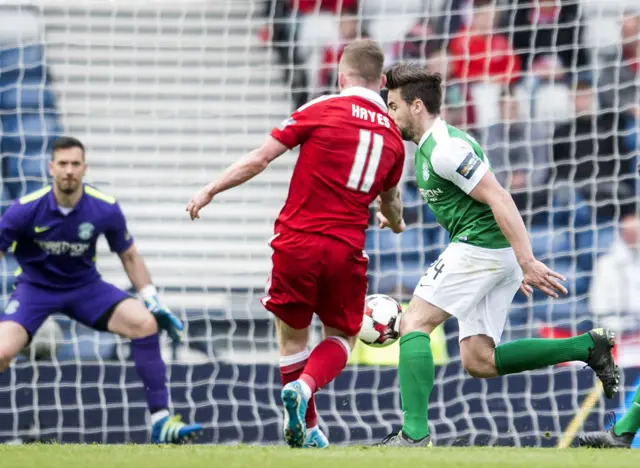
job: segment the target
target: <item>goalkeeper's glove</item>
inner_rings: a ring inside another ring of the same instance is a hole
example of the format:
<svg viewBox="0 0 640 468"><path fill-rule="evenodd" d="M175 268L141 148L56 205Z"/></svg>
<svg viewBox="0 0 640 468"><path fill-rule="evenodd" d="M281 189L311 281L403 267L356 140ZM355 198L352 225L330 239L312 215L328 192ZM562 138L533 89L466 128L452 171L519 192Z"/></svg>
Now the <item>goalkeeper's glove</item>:
<svg viewBox="0 0 640 468"><path fill-rule="evenodd" d="M158 324L159 329L166 330L169 335L174 342L177 343L181 341L182 337L183 324L180 319L173 315L169 308L161 304L156 288L152 285L148 285L138 292L139 294L144 301L145 305L155 318Z"/></svg>

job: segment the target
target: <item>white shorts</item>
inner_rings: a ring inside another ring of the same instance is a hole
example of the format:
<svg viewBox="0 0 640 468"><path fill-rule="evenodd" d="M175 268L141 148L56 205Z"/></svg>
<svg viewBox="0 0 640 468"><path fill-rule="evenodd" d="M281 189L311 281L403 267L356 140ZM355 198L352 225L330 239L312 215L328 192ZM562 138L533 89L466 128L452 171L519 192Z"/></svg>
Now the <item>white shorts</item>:
<svg viewBox="0 0 640 468"><path fill-rule="evenodd" d="M522 282L523 275L512 248L498 249L486 249L462 243L451 243L434 263L429 268L414 291L414 295L438 307L459 320L459 340L476 335L486 335L492 338L497 346L501 338L512 301Z"/></svg>

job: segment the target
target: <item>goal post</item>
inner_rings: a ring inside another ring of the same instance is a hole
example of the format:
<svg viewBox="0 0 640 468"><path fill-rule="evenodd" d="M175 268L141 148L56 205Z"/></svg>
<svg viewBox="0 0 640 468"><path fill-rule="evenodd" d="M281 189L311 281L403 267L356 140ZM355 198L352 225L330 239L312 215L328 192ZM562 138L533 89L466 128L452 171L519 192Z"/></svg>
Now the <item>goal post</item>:
<svg viewBox="0 0 640 468"><path fill-rule="evenodd" d="M553 8L536 9L540 0L488 2L496 17L487 24L502 55L518 57L518 68L486 59L486 49L477 40L471 50L458 33L474 21L473 2L452 0L398 0L322 1L308 11L310 2L251 0L137 0L89 1L38 0L6 2L1 13L11 12L11 28L0 32L0 138L3 161L3 207L25 192L48 182L46 166L51 140L63 132L79 138L87 146L88 182L116 197L164 301L186 324L184 344L174 349L163 337L163 356L168 365L173 410L204 425L204 443L280 443L282 416L279 400L278 354L272 319L259 303L271 267L268 242L278 212L285 200L297 153L284 155L254 181L221 195L192 223L184 210L190 197L228 165L253 148L302 101L336 88L335 73L342 37L367 35L382 44L388 64L409 59L446 74L443 118L467 130L482 144L500 182L510 189L525 218L537 257L568 277L569 297L554 301L537 294L529 302L517 295L503 338L573 335L603 321L590 308L597 261L615 244L623 210L636 200L634 153L635 131L626 114L603 106L598 83L611 51L620 50L621 20L635 1L566 0L562 12ZM143 389L135 373L127 341L90 330L58 314L27 351L0 378L0 442L31 439L107 443L147 441L148 428ZM438 364L429 417L436 445L554 446L567 443L562 434L579 432L574 416L589 429L600 429L605 411L623 407L624 395L637 378L632 344L618 352L627 386L610 402L595 391L593 373L574 364L484 381L470 378L459 363L456 323L449 321L432 341ZM396 366L397 346L373 352L360 344L343 375L316 395L320 424L334 444L370 444L400 427L402 416ZM423 272L448 243L448 238L419 197L415 185L412 144L407 145L407 166L402 184L408 230L399 237L371 226L367 234L370 293L384 293L406 302ZM553 161L561 149L566 162L585 140L614 144L611 153L580 155L587 162L613 161L602 185L597 170L584 176ZM131 288L118 260L101 241L97 264L105 279L123 288ZM593 127L575 125L576 90L588 91L587 81L594 89ZM2 263L4 305L12 289L15 263L10 256ZM562 37L564 42L536 43L536 32ZM320 340L320 324L313 323L313 344ZM622 85L615 82L607 84L616 97ZM626 315L613 314L624 329ZM599 187L596 195L582 188ZM338 8L325 12L320 4ZM580 34L564 34L574 27Z"/></svg>

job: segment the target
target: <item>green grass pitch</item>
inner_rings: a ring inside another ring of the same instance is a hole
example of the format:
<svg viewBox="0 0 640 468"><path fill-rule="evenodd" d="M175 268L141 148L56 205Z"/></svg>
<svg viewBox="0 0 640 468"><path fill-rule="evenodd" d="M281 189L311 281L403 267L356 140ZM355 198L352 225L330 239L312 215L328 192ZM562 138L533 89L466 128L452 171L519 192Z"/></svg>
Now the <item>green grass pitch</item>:
<svg viewBox="0 0 640 468"><path fill-rule="evenodd" d="M218 446L147 446L125 445L117 446L87 445L26 445L22 446L0 446L0 467L5 468L216 468L316 468L324 467L341 468L416 468L420 467L437 468L500 468L504 467L547 468L597 467L602 468L627 467L637 468L640 464L640 451L633 450L553 449L487 448L432 448L416 449L345 447L335 447L325 450L292 450L286 447Z"/></svg>

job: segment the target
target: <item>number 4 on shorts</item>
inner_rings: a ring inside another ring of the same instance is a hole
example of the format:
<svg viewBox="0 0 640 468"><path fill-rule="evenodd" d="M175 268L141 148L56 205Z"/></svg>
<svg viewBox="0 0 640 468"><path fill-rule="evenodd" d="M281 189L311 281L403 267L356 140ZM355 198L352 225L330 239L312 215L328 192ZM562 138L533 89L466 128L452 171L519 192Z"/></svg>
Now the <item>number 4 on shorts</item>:
<svg viewBox="0 0 640 468"><path fill-rule="evenodd" d="M425 276L428 276L429 272L433 270L435 272L433 276L433 280L436 280L437 278L442 272L445 265L442 259L438 258L437 260L430 265L426 273L425 272Z"/></svg>

